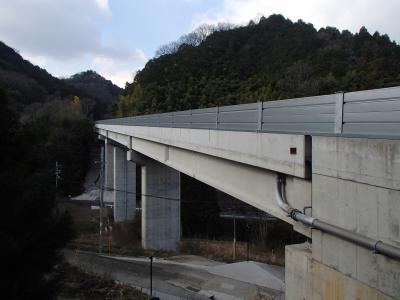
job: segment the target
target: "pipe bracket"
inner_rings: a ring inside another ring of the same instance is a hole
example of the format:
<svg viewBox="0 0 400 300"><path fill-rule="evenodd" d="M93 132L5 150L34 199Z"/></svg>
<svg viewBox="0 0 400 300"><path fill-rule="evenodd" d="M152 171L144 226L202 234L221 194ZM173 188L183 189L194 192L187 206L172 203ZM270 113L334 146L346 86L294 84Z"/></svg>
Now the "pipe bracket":
<svg viewBox="0 0 400 300"><path fill-rule="evenodd" d="M383 243L381 242L383 241L379 240L375 242L373 249L373 253L379 254L380 253L377 249L377 245L380 243Z"/></svg>

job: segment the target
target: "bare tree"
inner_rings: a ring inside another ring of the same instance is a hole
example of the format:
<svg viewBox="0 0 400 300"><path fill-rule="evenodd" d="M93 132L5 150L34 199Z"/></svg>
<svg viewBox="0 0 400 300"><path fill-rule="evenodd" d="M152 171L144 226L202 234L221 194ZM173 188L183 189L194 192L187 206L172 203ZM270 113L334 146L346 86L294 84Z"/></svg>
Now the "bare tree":
<svg viewBox="0 0 400 300"><path fill-rule="evenodd" d="M202 42L206 40L206 38L212 34L217 31L224 31L229 30L235 28L234 24L226 23L219 23L216 25L205 24L201 25L192 32L182 36L177 40L161 46L158 48L155 54L155 58L163 55L176 53L182 45L199 46Z"/></svg>

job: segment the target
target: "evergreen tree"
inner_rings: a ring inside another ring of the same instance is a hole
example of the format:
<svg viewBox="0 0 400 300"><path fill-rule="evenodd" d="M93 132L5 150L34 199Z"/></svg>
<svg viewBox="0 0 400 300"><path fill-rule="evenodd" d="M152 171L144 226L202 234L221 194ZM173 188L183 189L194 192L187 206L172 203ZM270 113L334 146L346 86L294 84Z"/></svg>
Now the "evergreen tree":
<svg viewBox="0 0 400 300"><path fill-rule="evenodd" d="M193 39L190 34L169 45L161 47L157 57L150 60L142 70L138 72L133 82L127 85L118 103L118 116L125 116L217 106L309 96L333 93L337 91L351 91L400 85L400 46L390 40L387 35L382 35L377 32L371 35L364 26L355 34L329 27L316 30L313 25L300 20L294 23L280 15L273 15L267 18L261 17L257 24L254 20L247 26L238 27L214 28L198 39Z"/></svg>
<svg viewBox="0 0 400 300"><path fill-rule="evenodd" d="M52 268L61 258L61 249L73 235L68 216L58 211L55 204L54 169L48 168L46 146L32 144L31 134L25 131L8 107L4 91L0 90L0 118L2 141L0 148L0 180L2 187L2 212L0 231L0 258L2 262L3 278L0 284L2 299L48 299L52 298L57 286L56 281L52 276Z"/></svg>

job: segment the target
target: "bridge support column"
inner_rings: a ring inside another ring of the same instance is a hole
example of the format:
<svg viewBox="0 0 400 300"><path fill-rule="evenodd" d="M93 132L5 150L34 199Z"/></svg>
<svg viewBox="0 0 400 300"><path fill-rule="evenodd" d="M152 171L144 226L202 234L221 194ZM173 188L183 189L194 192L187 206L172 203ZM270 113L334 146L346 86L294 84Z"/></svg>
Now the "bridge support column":
<svg viewBox="0 0 400 300"><path fill-rule="evenodd" d="M114 185L114 148L115 148L106 138L105 143L105 188L108 189L113 189Z"/></svg>
<svg viewBox="0 0 400 300"><path fill-rule="evenodd" d="M146 249L158 249L170 251L178 251L181 234L180 211L180 172L173 169L154 160L149 160L142 168L142 246Z"/></svg>
<svg viewBox="0 0 400 300"><path fill-rule="evenodd" d="M114 192L113 194L114 198L114 221L117 222L133 220L135 216L136 206L136 164L130 161L127 161L126 150L118 147L114 147L114 188L113 186Z"/></svg>

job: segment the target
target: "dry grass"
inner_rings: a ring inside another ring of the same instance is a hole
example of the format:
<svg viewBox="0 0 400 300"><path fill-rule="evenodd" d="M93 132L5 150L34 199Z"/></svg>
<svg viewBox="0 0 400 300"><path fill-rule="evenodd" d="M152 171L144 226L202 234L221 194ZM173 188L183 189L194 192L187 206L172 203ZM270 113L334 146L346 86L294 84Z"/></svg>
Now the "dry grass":
<svg viewBox="0 0 400 300"><path fill-rule="evenodd" d="M111 224L112 229L110 232L104 231L102 239L102 252L109 255L128 256L149 256L154 254L154 250L146 250L141 247L141 223L140 216L136 216L135 220L131 222L126 222L114 224ZM72 203L64 207L72 216L73 226L77 234L75 239L69 243L68 248L93 252L98 252L99 248L99 210L91 210L90 207ZM157 251L157 257L168 257L177 253Z"/></svg>
<svg viewBox="0 0 400 300"><path fill-rule="evenodd" d="M89 206L81 204L73 203L62 202L58 204L58 208L62 211L66 211L71 216L73 228L78 235L83 234L98 233L99 227L99 210L92 210Z"/></svg>
<svg viewBox="0 0 400 300"><path fill-rule="evenodd" d="M226 262L233 262L233 248L232 241L222 241L202 239L182 239L180 246L181 254L199 255L214 260ZM285 254L284 247L266 249L265 246L251 244L249 248L249 260L252 260L277 265L284 266L284 256ZM243 261L247 259L247 246L245 242L236 242L236 261Z"/></svg>
<svg viewBox="0 0 400 300"><path fill-rule="evenodd" d="M105 277L86 273L81 270L66 263L57 266L55 270L54 274L59 279L60 287L56 300L77 299L83 299L92 300L99 299L140 300L144 300L149 298L149 296L144 294L137 290L129 286L117 283L114 281Z"/></svg>
<svg viewBox="0 0 400 300"><path fill-rule="evenodd" d="M141 225L140 216L136 216L135 220L131 222L112 224L112 232L104 232L103 239L103 253L114 255L137 256L148 256L155 253L151 250L144 250L141 246ZM97 252L99 248L99 222L99 210L90 210L90 207L72 203L67 203L62 207L71 214L77 237L69 244L69 248L77 249L87 251ZM196 255L219 261L228 262L232 262L232 241L213 240L193 238L187 238L181 240L180 247L180 253ZM249 250L249 259L252 260L277 265L284 265L284 246L272 246L268 247L260 243L256 244L250 244ZM236 242L236 261L244 261L247 257L247 247L245 242ZM166 258L177 254L175 253L157 251L157 256Z"/></svg>

